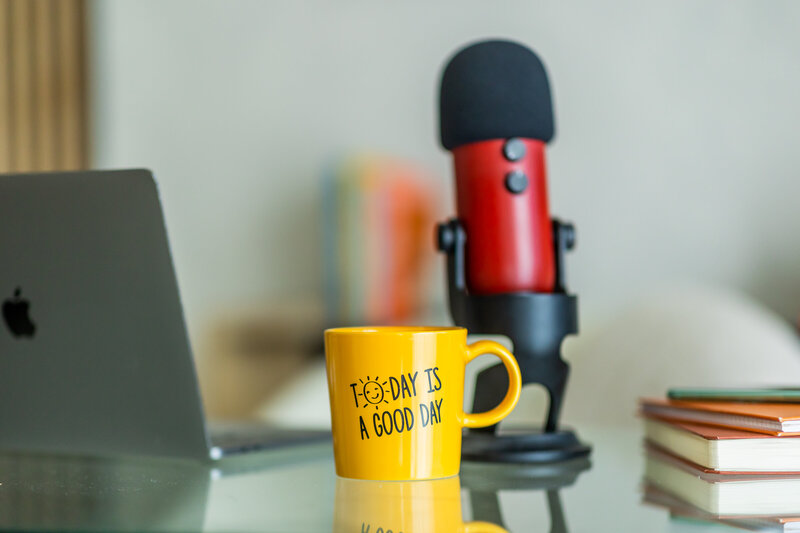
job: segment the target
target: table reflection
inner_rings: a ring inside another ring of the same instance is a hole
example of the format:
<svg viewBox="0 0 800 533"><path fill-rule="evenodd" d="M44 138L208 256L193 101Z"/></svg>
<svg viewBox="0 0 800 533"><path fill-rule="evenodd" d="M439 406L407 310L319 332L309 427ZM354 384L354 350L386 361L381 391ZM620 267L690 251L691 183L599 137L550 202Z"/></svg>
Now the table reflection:
<svg viewBox="0 0 800 533"><path fill-rule="evenodd" d="M643 503L668 510L671 525L684 528L688 525L712 524L718 528L722 527L760 531L800 531L800 506L793 495L792 486L797 477L791 474L737 473L720 473L702 468L652 445L646 445L645 469L643 479ZM730 489L746 490L746 497L739 496L732 500Z"/></svg>
<svg viewBox="0 0 800 533"><path fill-rule="evenodd" d="M386 482L354 480L338 478L336 484L333 532L340 533L452 533L467 531L471 533L508 533L505 529L493 523L478 521L464 523L462 516L460 480L457 476L440 480Z"/></svg>
<svg viewBox="0 0 800 533"><path fill-rule="evenodd" d="M499 492L507 490L514 491L544 491L551 523L550 531L554 533L566 533L568 529L559 492L563 488L571 486L581 473L591 468L591 462L586 457L563 462L541 465L501 464L492 464L468 462L462 465L462 481L469 492L472 514L475 519L491 522L505 527L499 500Z"/></svg>
<svg viewBox="0 0 800 533"><path fill-rule="evenodd" d="M721 515L708 512L693 506L684 500L678 495L674 495L664 491L654 484L646 482L643 488L643 504L668 510L673 531L682 531L691 526L714 525L716 530L784 531L800 531L800 517L797 513L789 515L761 515L757 514L729 515Z"/></svg>
<svg viewBox="0 0 800 533"><path fill-rule="evenodd" d="M108 459L18 454L2 454L0 458L0 529L79 529L83 531L142 531L147 530L170 531L197 531L202 530L210 477L209 467L197 462L165 460Z"/></svg>

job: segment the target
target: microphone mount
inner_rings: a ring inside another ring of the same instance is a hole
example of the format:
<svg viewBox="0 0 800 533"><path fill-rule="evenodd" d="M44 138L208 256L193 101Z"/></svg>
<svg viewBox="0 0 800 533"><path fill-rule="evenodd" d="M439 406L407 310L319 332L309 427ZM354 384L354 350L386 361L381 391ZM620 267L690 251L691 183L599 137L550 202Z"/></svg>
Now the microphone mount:
<svg viewBox="0 0 800 533"><path fill-rule="evenodd" d="M539 431L498 433L498 425L469 430L464 439L462 455L465 459L501 462L547 463L588 456L591 450L590 446L581 443L571 430L559 428L559 418L570 367L561 356L561 346L565 337L578 332L577 297L567 293L564 266L564 255L575 246L575 228L570 224L551 218L556 265L556 279L554 292L520 292L472 295L467 291L465 253L467 236L459 220L455 217L437 227L437 243L439 250L446 253L449 307L454 323L465 328L471 333L504 335L510 338L522 375L522 384L541 384L549 395L549 406L545 426ZM478 412L490 409L500 402L509 381L502 364L497 364L478 373L472 411Z"/></svg>

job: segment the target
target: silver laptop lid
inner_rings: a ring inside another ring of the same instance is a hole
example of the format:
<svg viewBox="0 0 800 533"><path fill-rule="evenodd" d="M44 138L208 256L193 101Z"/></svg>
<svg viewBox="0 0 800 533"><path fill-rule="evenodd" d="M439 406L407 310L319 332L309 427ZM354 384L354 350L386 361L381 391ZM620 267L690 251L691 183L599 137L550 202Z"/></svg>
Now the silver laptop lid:
<svg viewBox="0 0 800 533"><path fill-rule="evenodd" d="M0 408L0 449L30 450L93 454L139 454L207 458L209 453L200 398L156 186L149 170L133 170L35 174L0 176Z"/></svg>

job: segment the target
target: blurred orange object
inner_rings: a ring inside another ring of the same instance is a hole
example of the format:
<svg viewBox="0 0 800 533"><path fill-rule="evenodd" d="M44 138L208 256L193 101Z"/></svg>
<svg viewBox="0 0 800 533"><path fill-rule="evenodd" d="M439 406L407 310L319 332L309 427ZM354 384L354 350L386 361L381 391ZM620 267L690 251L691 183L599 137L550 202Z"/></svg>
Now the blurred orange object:
<svg viewBox="0 0 800 533"><path fill-rule="evenodd" d="M336 167L326 181L323 198L324 207L326 298L327 320L332 325L367 323L376 324L393 324L407 322L419 314L427 304L425 286L427 266L435 257L430 238L431 229L434 225L438 191L431 184L432 180L413 164L379 156L350 157Z"/></svg>

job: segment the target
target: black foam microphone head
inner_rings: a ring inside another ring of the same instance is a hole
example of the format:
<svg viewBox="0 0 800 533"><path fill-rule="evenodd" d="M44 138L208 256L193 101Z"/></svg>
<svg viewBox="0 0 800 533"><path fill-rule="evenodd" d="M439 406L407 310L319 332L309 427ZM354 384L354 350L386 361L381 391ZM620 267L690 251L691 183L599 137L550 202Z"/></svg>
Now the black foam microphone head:
<svg viewBox="0 0 800 533"><path fill-rule="evenodd" d="M537 55L527 47L514 42L502 40L489 40L467 46L456 53L444 69L441 80L440 99L440 124L441 144L448 150L468 143L492 139L518 137L530 138L549 142L554 135L554 120L549 83L545 67Z"/></svg>

